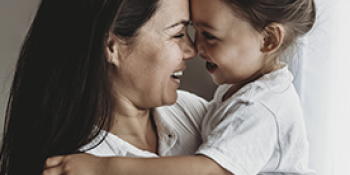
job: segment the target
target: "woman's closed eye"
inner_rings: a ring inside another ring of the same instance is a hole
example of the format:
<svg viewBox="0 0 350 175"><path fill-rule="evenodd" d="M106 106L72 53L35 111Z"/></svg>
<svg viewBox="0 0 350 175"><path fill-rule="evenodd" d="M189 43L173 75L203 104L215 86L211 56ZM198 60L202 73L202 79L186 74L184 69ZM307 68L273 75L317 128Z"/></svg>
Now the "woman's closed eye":
<svg viewBox="0 0 350 175"><path fill-rule="evenodd" d="M180 39L184 37L185 35L186 34L183 33L173 36L175 39Z"/></svg>

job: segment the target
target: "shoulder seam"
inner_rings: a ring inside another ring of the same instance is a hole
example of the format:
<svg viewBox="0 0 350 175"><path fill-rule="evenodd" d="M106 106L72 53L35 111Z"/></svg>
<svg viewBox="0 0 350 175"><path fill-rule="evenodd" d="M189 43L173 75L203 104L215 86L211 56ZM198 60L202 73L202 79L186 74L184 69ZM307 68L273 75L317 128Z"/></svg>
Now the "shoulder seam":
<svg viewBox="0 0 350 175"><path fill-rule="evenodd" d="M273 115L275 122L276 125L277 141L279 149L279 159L278 164L277 164L275 169L278 169L280 167L283 153L282 154L281 144L279 136L280 131L279 130L279 124L277 119L276 116L273 111L269 110L271 109L267 107L264 103L260 102L257 103L259 103L265 108Z"/></svg>

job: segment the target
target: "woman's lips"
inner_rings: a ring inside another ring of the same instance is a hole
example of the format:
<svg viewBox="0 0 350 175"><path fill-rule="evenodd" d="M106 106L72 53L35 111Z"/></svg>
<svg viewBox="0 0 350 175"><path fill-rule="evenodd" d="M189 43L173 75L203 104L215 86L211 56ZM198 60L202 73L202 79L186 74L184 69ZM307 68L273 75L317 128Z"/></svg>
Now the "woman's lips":
<svg viewBox="0 0 350 175"><path fill-rule="evenodd" d="M171 74L171 78L175 83L180 84L180 81L179 76L180 78L183 74L183 70L179 70L181 71L177 71Z"/></svg>
<svg viewBox="0 0 350 175"><path fill-rule="evenodd" d="M213 63L207 61L206 64L206 68L211 75L217 68L217 65Z"/></svg>
<svg viewBox="0 0 350 175"><path fill-rule="evenodd" d="M175 78L171 77L171 79L174 83L179 84L180 84L180 79L179 78Z"/></svg>

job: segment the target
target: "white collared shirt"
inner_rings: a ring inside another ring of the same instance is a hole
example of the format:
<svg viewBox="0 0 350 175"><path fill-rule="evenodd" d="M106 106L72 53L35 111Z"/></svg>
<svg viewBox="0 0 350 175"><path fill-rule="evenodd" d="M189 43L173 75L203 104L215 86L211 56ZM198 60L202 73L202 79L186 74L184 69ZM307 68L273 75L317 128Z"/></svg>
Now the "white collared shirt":
<svg viewBox="0 0 350 175"><path fill-rule="evenodd" d="M207 101L193 94L184 91L178 90L178 98L175 105L159 107L152 110L152 112L157 129L158 137L158 151L159 155L139 149L111 133L108 133L104 141L96 147L86 152L98 156L113 156L136 157L153 157L164 156L187 155L193 155L202 142L200 134L200 125L207 110ZM102 130L102 133L92 142L81 149L83 150L92 146L99 142L106 132Z"/></svg>
<svg viewBox="0 0 350 175"><path fill-rule="evenodd" d="M308 169L308 148L309 148L303 116L298 96L292 83L293 77L286 66L283 68L265 75L259 79L251 83L247 84L226 100L222 102L222 98L231 85L221 85L217 90L212 101L209 104L207 113L203 120L202 129L203 144L196 153L206 155L215 161L224 168L236 175L273 175L280 174L287 175L291 174L295 175L302 174L316 174L313 170Z"/></svg>

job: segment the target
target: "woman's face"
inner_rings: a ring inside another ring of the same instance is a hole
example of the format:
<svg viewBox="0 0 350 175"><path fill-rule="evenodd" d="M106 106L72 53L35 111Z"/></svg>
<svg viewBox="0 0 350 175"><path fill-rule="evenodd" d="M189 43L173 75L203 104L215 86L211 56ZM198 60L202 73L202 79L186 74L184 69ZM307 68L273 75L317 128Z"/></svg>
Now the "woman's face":
<svg viewBox="0 0 350 175"><path fill-rule="evenodd" d="M185 67L186 60L193 58L197 53L187 33L187 27L190 19L189 10L189 4L188 0L161 0L159 7L153 16L140 30L139 34L131 48L127 48L126 54L122 55L117 67L117 74L115 80L115 89L117 98L129 101L138 108L150 108L165 105L173 104L177 98L176 90L179 86L180 82L179 76L174 76L174 73L181 74Z"/></svg>

